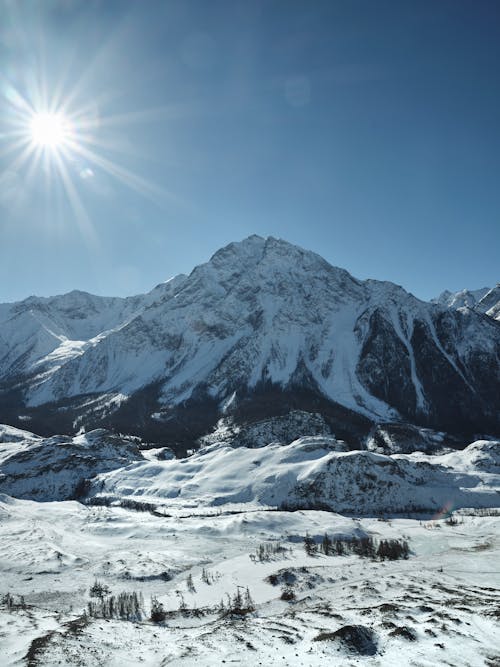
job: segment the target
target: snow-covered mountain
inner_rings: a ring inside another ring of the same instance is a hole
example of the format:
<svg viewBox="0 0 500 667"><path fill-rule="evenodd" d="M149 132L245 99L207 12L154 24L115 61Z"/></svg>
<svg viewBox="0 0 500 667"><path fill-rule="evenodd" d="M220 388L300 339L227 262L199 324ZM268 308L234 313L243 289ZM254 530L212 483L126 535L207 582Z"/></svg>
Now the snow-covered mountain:
<svg viewBox="0 0 500 667"><path fill-rule="evenodd" d="M500 320L500 283L493 288L483 288L476 290L469 290L465 289L454 293L447 290L442 293L438 298L432 300L432 303L436 303L454 309L466 307L475 310L476 312L483 313L497 320Z"/></svg>
<svg viewBox="0 0 500 667"><path fill-rule="evenodd" d="M12 377L54 372L70 359L81 354L89 346L97 342L109 332L132 319L153 303L168 297L183 280L184 276L177 277L159 285L147 294L125 298L96 296L76 290L66 294L48 298L32 296L20 302L9 304L0 304L0 381L4 382Z"/></svg>
<svg viewBox="0 0 500 667"><path fill-rule="evenodd" d="M288 413L292 407L323 414L337 434L350 423L354 439L367 434L374 423L404 421L453 432L500 433L500 323L471 309L422 302L395 284L372 280L360 281L316 255L281 240L254 236L219 250L207 263L196 267L188 277L181 276L139 298L109 299L76 293L50 299L35 299L0 307L0 376L4 391L0 420L21 425L20 418L31 420L30 428L44 433L104 425L158 440L188 443L209 431L223 414L245 420Z"/></svg>
<svg viewBox="0 0 500 667"><path fill-rule="evenodd" d="M452 292L448 290L443 291L438 297L432 300L433 303L437 303L452 308L468 307L473 308L490 290L490 288L486 287L475 290L471 290L465 289L458 292Z"/></svg>
<svg viewBox="0 0 500 667"><path fill-rule="evenodd" d="M477 304L475 308L478 312L482 312L498 321L500 320L500 284L498 284L486 293Z"/></svg>

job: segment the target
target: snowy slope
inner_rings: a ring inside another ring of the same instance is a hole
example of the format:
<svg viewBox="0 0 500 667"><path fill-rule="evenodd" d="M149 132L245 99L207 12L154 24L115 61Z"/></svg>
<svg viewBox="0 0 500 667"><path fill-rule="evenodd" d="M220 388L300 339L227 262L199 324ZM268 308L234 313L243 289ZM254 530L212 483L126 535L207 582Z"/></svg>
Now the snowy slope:
<svg viewBox="0 0 500 667"><path fill-rule="evenodd" d="M21 302L10 304L0 304L0 380L13 375L38 373L43 370L55 370L72 358L81 354L86 348L102 338L110 331L124 324L153 303L168 298L183 281L185 276L179 276L159 285L147 294L128 298L100 297L76 290L64 295L47 298L33 296Z"/></svg>
<svg viewBox="0 0 500 667"><path fill-rule="evenodd" d="M72 438L43 438L6 426L0 426L0 626L2 665L127 666L246 664L277 666L365 665L390 667L450 664L474 667L496 664L500 636L498 624L499 576L495 568L500 552L498 517L493 511L454 513L456 524L443 520L457 507L500 507L500 441L476 441L464 450L433 456L422 453L388 456L351 450L330 435L307 436L287 445L261 445L262 432L256 431L256 448L232 447L215 443L185 460L143 461L133 442L99 431ZM337 539L407 540L410 548L409 560L383 561L346 552L342 555L306 554L303 539L306 534L320 544L325 533ZM114 594L134 591L145 600L139 617L128 620L92 618L83 614L92 598L89 590L97 579ZM95 499L146 501L157 507L154 513L114 506L90 506L75 502L49 502L50 497L68 497L79 474L97 475L90 490ZM256 609L243 616L219 612L220 602L248 589ZM433 518L379 518L375 515L426 508ZM341 638L354 627L371 637L367 652L363 642L348 643ZM153 595L167 612L164 623L153 623L149 617ZM298 511L276 511L273 506L284 502L304 508ZM4 495L6 491L47 501L20 500ZM351 512L353 517L306 507L319 507ZM269 558L257 559L260 547L271 547ZM282 595L285 591L294 595L288 602ZM9 608L7 593L15 603Z"/></svg>
<svg viewBox="0 0 500 667"><path fill-rule="evenodd" d="M42 501L63 500L75 497L83 491L82 484L85 479L142 458L135 441L123 437L119 437L103 430L98 430L71 438L67 436L56 436L49 438L43 438L10 427L0 426L0 492L21 498L34 499Z"/></svg>
<svg viewBox="0 0 500 667"><path fill-rule="evenodd" d="M48 501L69 499L79 496L105 496L113 500L126 498L168 506L196 506L215 507L232 504L259 506L321 507L336 511L356 513L381 513L420 510L438 510L449 502L456 507L500 507L500 442L491 440L476 441L463 450L434 456L418 451L411 454L384 455L368 451L349 451L347 445L330 434L300 437L289 444L278 443L262 444L271 438L258 430L243 432L241 443L234 431L226 441L216 442L216 434L223 438L227 435L222 427L212 437L212 442L188 458L172 459L172 453L157 449L142 453L137 439L112 434L102 429L73 437L59 436L44 438L8 426L0 426L0 491L16 497Z"/></svg>
<svg viewBox="0 0 500 667"><path fill-rule="evenodd" d="M86 507L74 502L40 503L0 496L0 624L3 666L30 664L99 667L175 665L185 667L236 664L304 667L365 665L371 667L442 665L481 667L497 662L500 633L497 617L500 577L494 566L500 555L498 517L463 516L455 527L443 521L353 519L321 511L275 512L258 511L204 516L193 511L192 517L163 517L116 508ZM346 538L369 535L376 539L408 539L411 551L409 560L385 562L354 556L307 556L301 539L307 533L320 539L326 533ZM90 600L89 590L96 578L116 593L138 591L145 599L142 621L82 619L82 612ZM375 642L375 655L363 655L331 636L336 630L355 625L370 628ZM256 610L243 617L220 615L214 607L235 593L238 586L252 594ZM169 613L163 624L149 621L150 598L154 594ZM262 562L249 558L261 544L281 545L285 550ZM24 596L25 608L8 609L1 601L5 593ZM296 599L288 602L281 599L284 582L289 582Z"/></svg>
<svg viewBox="0 0 500 667"><path fill-rule="evenodd" d="M270 445L256 449L213 445L186 459L157 462L138 462L98 476L94 481L90 493L118 498L127 497L161 504L168 508L178 505L217 506L238 503L254 505L314 508L319 507L339 512L362 514L400 512L420 510L437 511L449 504L454 507L500 507L500 441L483 441L474 443L462 451L437 457L422 454L386 456L365 451L345 451L345 445L331 437L318 436L301 438L289 445Z"/></svg>

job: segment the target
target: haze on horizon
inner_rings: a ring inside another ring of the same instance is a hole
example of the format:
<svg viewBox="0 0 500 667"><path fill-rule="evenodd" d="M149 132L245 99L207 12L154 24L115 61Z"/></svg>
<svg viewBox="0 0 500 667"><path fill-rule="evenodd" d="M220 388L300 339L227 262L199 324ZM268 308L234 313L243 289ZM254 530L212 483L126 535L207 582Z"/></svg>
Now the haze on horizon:
<svg viewBox="0 0 500 667"><path fill-rule="evenodd" d="M42 2L0 0L0 302L79 289L98 294L123 296L150 290L156 284L207 260L219 247L253 234L283 238L315 252L358 277L392 281L426 300L446 289L480 288L498 283L500 135L499 126L500 6L493 0L350 1L213 1L49 0Z"/></svg>

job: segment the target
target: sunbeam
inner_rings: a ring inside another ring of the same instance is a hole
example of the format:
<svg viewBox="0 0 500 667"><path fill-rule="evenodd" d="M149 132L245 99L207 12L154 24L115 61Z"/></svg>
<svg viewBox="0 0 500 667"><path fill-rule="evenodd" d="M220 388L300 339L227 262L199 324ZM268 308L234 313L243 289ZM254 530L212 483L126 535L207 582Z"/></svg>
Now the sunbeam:
<svg viewBox="0 0 500 667"><path fill-rule="evenodd" d="M163 187L135 173L126 162L126 155L139 155L137 150L124 150L120 136L129 141L125 131L132 123L145 122L168 112L168 108L139 110L128 113L104 115L100 109L99 95L87 103L78 104L82 82L88 75L84 72L73 88L64 85L62 80L54 84L51 96L47 72L41 70L25 72L23 85L15 85L5 77L0 76L0 95L4 102L4 112L0 134L0 146L4 160L7 159L7 170L24 175L25 184L36 187L38 172L38 182L43 184L43 195L49 203L58 188L62 190L83 238L93 246L97 238L90 214L86 211L85 199L89 179L96 179L104 172L130 189L160 206L172 200L182 203ZM102 128L119 130L121 135L110 138Z"/></svg>

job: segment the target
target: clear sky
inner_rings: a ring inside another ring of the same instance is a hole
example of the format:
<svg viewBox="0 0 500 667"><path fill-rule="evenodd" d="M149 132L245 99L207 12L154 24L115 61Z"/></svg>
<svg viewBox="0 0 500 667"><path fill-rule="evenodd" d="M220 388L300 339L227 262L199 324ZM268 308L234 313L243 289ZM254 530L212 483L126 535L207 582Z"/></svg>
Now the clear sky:
<svg viewBox="0 0 500 667"><path fill-rule="evenodd" d="M500 5L497 0L133 0L0 0L0 302L20 299L32 294L51 295L77 289L108 295L126 295L145 291L178 272L188 272L224 244L254 234L278 236L316 252L359 277L392 280L425 300L443 291L492 285L500 280ZM63 128L49 125L56 116Z"/></svg>

